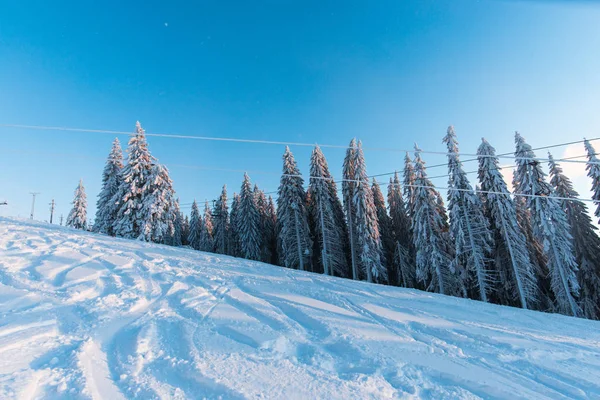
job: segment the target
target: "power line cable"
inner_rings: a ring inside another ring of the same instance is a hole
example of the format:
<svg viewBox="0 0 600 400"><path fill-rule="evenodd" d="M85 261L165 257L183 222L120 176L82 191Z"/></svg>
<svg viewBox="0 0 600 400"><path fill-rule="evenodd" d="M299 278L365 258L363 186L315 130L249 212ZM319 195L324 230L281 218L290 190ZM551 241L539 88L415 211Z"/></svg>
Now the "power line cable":
<svg viewBox="0 0 600 400"><path fill-rule="evenodd" d="M151 133L146 132L145 135L151 137L215 141L276 145L283 145L305 147L314 147L316 144L323 148L329 148L348 149L353 147L340 145L310 143L262 140L220 137L199 136L175 134ZM39 130L60 131L84 133L104 133L122 135L130 135L134 132L110 130L91 129L32 125L8 124L0 124L0 127ZM409 150L403 149L372 147L363 147L363 150L374 151L382 151L412 153L414 149ZM510 156L511 152L492 156L496 158L505 158L515 160L533 160L535 158ZM547 149L585 142L580 140L545 146L537 149ZM421 150L421 154L428 154L447 155L447 152L439 151L429 151ZM481 156L471 153L456 153L459 155L473 157L493 157L487 155ZM581 163L585 163L584 161L572 160L566 162ZM550 161L547 159L538 157L537 161ZM590 141L600 140L600 137L587 140ZM472 160L464 160L467 162Z"/></svg>

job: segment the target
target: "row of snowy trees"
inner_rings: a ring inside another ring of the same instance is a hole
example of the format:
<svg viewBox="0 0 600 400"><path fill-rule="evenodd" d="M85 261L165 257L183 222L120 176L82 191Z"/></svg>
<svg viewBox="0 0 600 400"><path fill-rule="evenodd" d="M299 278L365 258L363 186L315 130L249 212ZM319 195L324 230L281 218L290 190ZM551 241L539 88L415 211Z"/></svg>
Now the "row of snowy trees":
<svg viewBox="0 0 600 400"><path fill-rule="evenodd" d="M414 159L407 153L402 178L396 173L389 181L386 200L378 183L369 180L361 142L351 141L344 160L340 192L321 149L316 145L311 156L308 189L289 147L284 152L282 174L276 203L245 176L240 191L229 199L226 186L212 206L206 201L203 209L194 201L189 219L181 213L167 169L150 156L143 130L138 122L135 135L129 140L127 164L123 163L122 151L116 139L105 168L94 229L100 233L178 246L187 245L198 250L230 255L328 275L413 288L500 304L600 319L600 240L586 207L557 163L549 156L550 178L549 183L533 150L517 132L515 139L514 195L510 192L502 176L494 148L484 138L477 151L479 166L477 188L473 187L461 163L457 139L453 127L449 128L443 140L448 149L448 207L429 178L421 150L415 144ZM586 141L589 174L597 204L596 217L600 217L600 164L590 143ZM74 210L82 208L76 197Z"/></svg>

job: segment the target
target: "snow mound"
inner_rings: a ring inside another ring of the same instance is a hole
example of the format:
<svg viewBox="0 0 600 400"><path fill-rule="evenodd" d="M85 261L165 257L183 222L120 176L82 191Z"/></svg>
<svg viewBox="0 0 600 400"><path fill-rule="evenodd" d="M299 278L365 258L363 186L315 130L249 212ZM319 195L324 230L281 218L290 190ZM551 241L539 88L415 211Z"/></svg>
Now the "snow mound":
<svg viewBox="0 0 600 400"><path fill-rule="evenodd" d="M105 237L29 221L0 219L0 398L82 398L105 399L134 398L284 399L479 398L600 398L600 326L598 322L509 308L421 292L332 278L229 257Z"/></svg>

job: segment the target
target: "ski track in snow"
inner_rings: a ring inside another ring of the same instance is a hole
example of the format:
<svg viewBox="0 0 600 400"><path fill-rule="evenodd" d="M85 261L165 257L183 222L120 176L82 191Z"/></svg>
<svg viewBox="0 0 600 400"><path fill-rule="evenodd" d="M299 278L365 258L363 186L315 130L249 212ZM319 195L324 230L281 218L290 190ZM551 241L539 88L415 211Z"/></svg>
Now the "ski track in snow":
<svg viewBox="0 0 600 400"><path fill-rule="evenodd" d="M409 290L326 277L229 257L105 237L29 221L0 219L0 399L35 399L39 398L108 399L130 398L185 399L313 399L423 398L428 399L600 399L600 323L515 309Z"/></svg>

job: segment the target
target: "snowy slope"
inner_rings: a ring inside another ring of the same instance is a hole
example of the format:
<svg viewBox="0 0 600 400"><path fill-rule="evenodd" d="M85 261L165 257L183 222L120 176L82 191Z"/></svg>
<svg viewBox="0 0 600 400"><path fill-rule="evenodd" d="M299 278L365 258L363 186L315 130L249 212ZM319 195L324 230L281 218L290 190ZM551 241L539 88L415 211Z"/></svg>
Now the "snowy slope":
<svg viewBox="0 0 600 400"><path fill-rule="evenodd" d="M430 398L600 398L600 323L497 306L420 292L325 277L222 256L110 238L27 221L0 219L0 398L92 398L96 399L143 398L305 399Z"/></svg>

